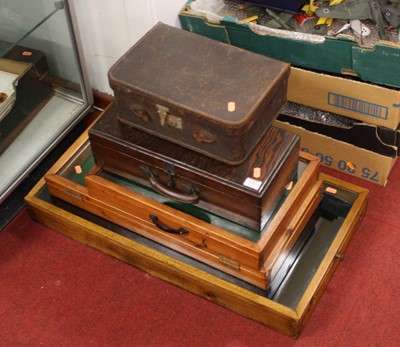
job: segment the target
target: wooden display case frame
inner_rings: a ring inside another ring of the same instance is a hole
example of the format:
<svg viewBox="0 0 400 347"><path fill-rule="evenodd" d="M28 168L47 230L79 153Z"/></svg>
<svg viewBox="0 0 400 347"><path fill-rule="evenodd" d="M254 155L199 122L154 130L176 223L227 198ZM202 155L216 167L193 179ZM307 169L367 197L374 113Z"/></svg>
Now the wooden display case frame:
<svg viewBox="0 0 400 347"><path fill-rule="evenodd" d="M73 146L71 158L75 164L68 162L60 168L55 167L44 176L51 195L116 224L203 262L263 289L267 289L284 260L281 254L288 254L307 223L315 211L321 199L322 182L317 179L319 170L319 159L306 153L301 153L301 161L304 167L298 180L267 226L262 234L254 231L256 240L252 241L192 216L104 178L99 173L100 169L94 165L86 174L82 173L83 186L63 176L63 172L72 170L76 164L85 159L82 153L91 148L89 142L83 138ZM172 226L177 230L183 228L187 233L169 233L162 230L151 221L149 215L156 216L166 225Z"/></svg>
<svg viewBox="0 0 400 347"><path fill-rule="evenodd" d="M43 177L25 198L31 215L33 219L71 238L136 267L146 272L171 283L244 316L254 320L284 334L297 338L307 322L326 287L335 270L343 258L346 250L366 210L368 190L324 174L320 174L319 178L326 184L335 188L346 191L356 196L347 215L315 270L294 308L287 306L267 298L259 292L230 281L190 262L174 258L152 247L115 232L107 225L98 220L92 221L41 197L41 192L47 188ZM58 161L48 172L53 174L62 168L79 149L81 144L85 142L88 136L86 131L76 142Z"/></svg>

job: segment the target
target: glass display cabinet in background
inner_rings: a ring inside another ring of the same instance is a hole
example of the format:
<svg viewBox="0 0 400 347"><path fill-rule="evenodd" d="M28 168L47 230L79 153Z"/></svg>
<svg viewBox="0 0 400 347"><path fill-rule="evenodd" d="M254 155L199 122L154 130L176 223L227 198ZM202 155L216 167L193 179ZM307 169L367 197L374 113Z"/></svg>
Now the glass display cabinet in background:
<svg viewBox="0 0 400 347"><path fill-rule="evenodd" d="M70 10L70 1L34 0L29 1L19 0L0 0L0 178L0 205L16 188L45 158L87 112L92 104L92 96L85 76L84 65L79 54L79 46L73 24L74 19Z"/></svg>

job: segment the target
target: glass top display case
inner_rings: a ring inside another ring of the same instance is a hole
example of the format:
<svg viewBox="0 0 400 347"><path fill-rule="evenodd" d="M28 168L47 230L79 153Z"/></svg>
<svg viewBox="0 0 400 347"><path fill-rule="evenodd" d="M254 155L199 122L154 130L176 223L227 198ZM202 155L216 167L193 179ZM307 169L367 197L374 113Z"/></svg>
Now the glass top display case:
<svg viewBox="0 0 400 347"><path fill-rule="evenodd" d="M34 0L30 1L16 0L0 0L0 177L0 205L18 185L49 153L90 109L93 99L88 84L79 50L79 44L74 27L70 1Z"/></svg>

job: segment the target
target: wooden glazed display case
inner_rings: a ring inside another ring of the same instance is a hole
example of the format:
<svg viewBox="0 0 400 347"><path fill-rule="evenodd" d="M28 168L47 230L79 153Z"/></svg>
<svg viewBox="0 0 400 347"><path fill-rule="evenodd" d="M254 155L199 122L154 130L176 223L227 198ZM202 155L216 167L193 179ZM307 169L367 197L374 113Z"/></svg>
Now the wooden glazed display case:
<svg viewBox="0 0 400 347"><path fill-rule="evenodd" d="M59 160L48 173L47 177L53 177L55 183L59 178L63 193L68 191L77 206L50 196L44 177L25 198L32 216L35 220L68 236L180 287L285 334L296 337L300 334L345 252L365 212L368 194L367 190L324 174L319 174L322 198L320 205L325 214L313 220L303 220L300 225L313 224L312 228L301 228L296 243L290 236L280 239L264 260L272 259L280 264L275 269L275 274L267 289L233 273L230 266L220 268L207 265L201 257L196 258L183 253L186 246L181 246L175 251L161 244L157 238L152 239L153 228L140 213L147 214L152 209L159 209L160 202L135 192L135 197L146 203L129 216L129 223L116 214L112 222L106 220L111 214L105 215L93 208L89 213L80 208L78 203L81 198L74 189L69 190L63 185L73 176L77 176L76 186L80 194L86 189L83 175L76 174L76 167L84 167L84 158L90 157L90 147L87 141L89 136L85 132ZM188 226L206 229L208 224L180 211L174 211L170 205L165 211L163 216L173 213ZM220 237L221 230L210 225L208 232ZM274 255L274 251L284 255L282 260ZM104 178L93 176L94 180ZM327 191L335 191L332 196ZM229 237L235 239L237 234Z"/></svg>
<svg viewBox="0 0 400 347"><path fill-rule="evenodd" d="M317 180L319 161L306 153L302 153L301 164L302 174L292 190L261 233L217 216L190 205L177 203L156 193L99 168L93 165L89 142L84 142L81 148L83 152L72 161L76 163L82 162L85 168L80 176L71 172L71 166L67 165L56 173L46 175L45 180L52 195L125 228L186 254L234 276L242 279L264 289L268 288L283 260L281 256L282 250L286 254L293 245L320 203L322 182ZM166 227L174 232L165 232Z"/></svg>
<svg viewBox="0 0 400 347"><path fill-rule="evenodd" d="M52 150L73 130L91 108L93 101L92 92L88 85L79 45L79 39L73 25L74 19L72 5L68 0L57 1L45 0L24 1L20 0L2 0L0 15L0 175L2 179L0 183L0 206L49 155Z"/></svg>

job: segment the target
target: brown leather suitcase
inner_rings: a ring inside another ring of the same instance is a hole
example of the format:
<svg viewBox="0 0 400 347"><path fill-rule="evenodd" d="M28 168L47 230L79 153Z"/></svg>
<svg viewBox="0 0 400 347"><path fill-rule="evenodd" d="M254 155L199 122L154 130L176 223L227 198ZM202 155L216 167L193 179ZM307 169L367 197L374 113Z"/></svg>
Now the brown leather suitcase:
<svg viewBox="0 0 400 347"><path fill-rule="evenodd" d="M158 23L137 43L112 66L109 72L109 81L115 96L115 104L118 109L118 119L125 124L135 127L229 164L238 164L243 163L267 130L280 111L286 100L287 83L290 67L287 63L282 62L167 25Z"/></svg>
<svg viewBox="0 0 400 347"><path fill-rule="evenodd" d="M261 231L280 202L287 184L295 179L299 156L299 137L291 133L270 127L248 159L240 165L229 165L176 144L123 124L117 121L118 108L112 106L89 131L89 137L96 163L103 168L129 178L155 190L171 199L189 204L193 204L255 230Z"/></svg>

